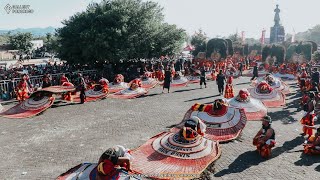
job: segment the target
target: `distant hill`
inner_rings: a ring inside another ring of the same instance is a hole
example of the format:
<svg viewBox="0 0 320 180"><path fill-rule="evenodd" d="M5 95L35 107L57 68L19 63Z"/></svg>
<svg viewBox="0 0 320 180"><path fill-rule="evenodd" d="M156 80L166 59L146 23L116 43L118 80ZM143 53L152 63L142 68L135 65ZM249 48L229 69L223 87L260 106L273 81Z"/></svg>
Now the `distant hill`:
<svg viewBox="0 0 320 180"><path fill-rule="evenodd" d="M29 32L33 34L33 36L37 37L38 36L44 36L48 33L50 33L54 34L55 32L55 28L50 26L51 27L41 28L25 28L27 29L21 28L10 30L0 30L0 35L3 34L7 34L5 33L11 32L13 34L20 32L21 33L25 33Z"/></svg>

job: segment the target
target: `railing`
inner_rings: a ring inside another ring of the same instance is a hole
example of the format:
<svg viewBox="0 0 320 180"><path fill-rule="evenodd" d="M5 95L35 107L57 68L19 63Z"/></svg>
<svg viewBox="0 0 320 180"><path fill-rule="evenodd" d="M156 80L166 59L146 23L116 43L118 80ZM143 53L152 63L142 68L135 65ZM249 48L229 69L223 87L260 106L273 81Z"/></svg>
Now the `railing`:
<svg viewBox="0 0 320 180"><path fill-rule="evenodd" d="M30 76L30 81L33 86L35 86L37 84L41 85L42 83L42 79L44 75L41 75L37 76ZM9 82L12 80L1 80L0 83L0 87L3 92L8 92L9 90ZM98 71L94 70L86 70L82 71L77 71L73 73L90 74L95 73ZM21 78L14 78L13 81L13 88L15 89L17 85L21 80ZM51 74L52 78L54 78L58 79L62 74L72 74L70 73L59 73L55 74Z"/></svg>

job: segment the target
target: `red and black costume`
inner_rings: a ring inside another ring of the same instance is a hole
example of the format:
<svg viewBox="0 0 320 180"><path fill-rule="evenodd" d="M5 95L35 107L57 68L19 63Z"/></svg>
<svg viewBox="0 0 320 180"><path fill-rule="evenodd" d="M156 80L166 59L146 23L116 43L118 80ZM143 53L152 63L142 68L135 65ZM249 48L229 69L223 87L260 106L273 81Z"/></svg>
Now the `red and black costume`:
<svg viewBox="0 0 320 180"><path fill-rule="evenodd" d="M17 90L16 91L17 95L17 99L20 103L21 102L28 98L29 97L28 94L29 93L28 89L28 85L25 79L23 77L17 86Z"/></svg>
<svg viewBox="0 0 320 180"><path fill-rule="evenodd" d="M233 83L232 85L233 81L233 77L231 76L229 76L227 80L227 83L225 89L225 93L224 97L228 99L233 98L234 96Z"/></svg>

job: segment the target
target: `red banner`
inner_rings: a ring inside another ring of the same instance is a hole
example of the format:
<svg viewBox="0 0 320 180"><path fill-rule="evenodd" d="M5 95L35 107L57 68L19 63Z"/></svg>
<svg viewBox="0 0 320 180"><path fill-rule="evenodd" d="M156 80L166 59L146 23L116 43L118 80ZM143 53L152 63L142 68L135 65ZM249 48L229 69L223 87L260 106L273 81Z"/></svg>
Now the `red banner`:
<svg viewBox="0 0 320 180"><path fill-rule="evenodd" d="M262 30L261 40L260 38L261 45L262 44L266 43L265 42L265 34L266 30Z"/></svg>

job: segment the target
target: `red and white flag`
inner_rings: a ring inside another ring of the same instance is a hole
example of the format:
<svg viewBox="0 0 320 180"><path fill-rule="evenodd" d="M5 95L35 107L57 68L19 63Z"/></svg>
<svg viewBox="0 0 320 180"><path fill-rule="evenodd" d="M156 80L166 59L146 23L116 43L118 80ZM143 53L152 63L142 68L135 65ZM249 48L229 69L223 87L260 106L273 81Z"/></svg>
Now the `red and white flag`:
<svg viewBox="0 0 320 180"><path fill-rule="evenodd" d="M296 42L295 41L295 30L293 28L293 34L291 40L292 43Z"/></svg>
<svg viewBox="0 0 320 180"><path fill-rule="evenodd" d="M242 31L241 34L242 44L246 43L245 42L245 31Z"/></svg>
<svg viewBox="0 0 320 180"><path fill-rule="evenodd" d="M263 29L262 32L261 39L260 40L261 44L265 44L265 36L266 30Z"/></svg>

